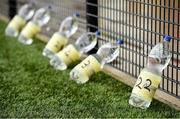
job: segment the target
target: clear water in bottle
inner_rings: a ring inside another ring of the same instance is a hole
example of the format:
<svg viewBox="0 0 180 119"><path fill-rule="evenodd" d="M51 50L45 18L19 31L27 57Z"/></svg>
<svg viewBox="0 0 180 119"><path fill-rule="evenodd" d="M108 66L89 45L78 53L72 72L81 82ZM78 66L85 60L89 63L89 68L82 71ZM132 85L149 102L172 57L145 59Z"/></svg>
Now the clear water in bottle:
<svg viewBox="0 0 180 119"><path fill-rule="evenodd" d="M89 56L79 64L75 67L74 67L70 73L70 79L76 81L76 83L82 84L88 81L90 76L95 73L99 71L103 68L104 64L109 63L116 59L119 54L119 46L114 45L110 43L105 43L107 44L102 45L97 52L98 53ZM118 43L120 45L124 44L123 43L123 40L119 40Z"/></svg>
<svg viewBox="0 0 180 119"><path fill-rule="evenodd" d="M98 31L94 33L91 32L85 33L80 36L75 43L75 46L77 49L81 54L86 53L93 49L97 43L97 39L99 35L100 37L100 32Z"/></svg>
<svg viewBox="0 0 180 119"><path fill-rule="evenodd" d="M162 71L166 68L170 61L171 57L170 51L169 48L169 43L171 39L171 37L169 36L165 36L163 42L158 44L152 48L149 55L148 56L148 61L147 66L140 72L148 72L145 74L152 75L150 77L154 76L158 78L153 80L157 81L159 76L159 78L161 82L161 77ZM149 91L153 92L154 93L150 95L153 97L148 96L150 97L146 98L148 97L141 95L143 94L134 93L132 93L137 91L135 91L137 87L137 86L141 86L136 84L135 85L132 92L129 100L129 104L143 109L147 109L150 105L155 92L158 87L158 86L160 82L157 84L157 87L150 87L150 85L148 85L149 87ZM142 86L139 88L141 88L139 92L144 89L148 89L148 87L147 86L143 84L143 88ZM154 82L150 80L149 80L149 82ZM150 98L149 100L147 99ZM149 76L147 77L149 78ZM146 80L148 80L147 78ZM143 82L142 80L141 82ZM152 83L151 85L153 85Z"/></svg>
<svg viewBox="0 0 180 119"><path fill-rule="evenodd" d="M59 31L60 33L64 34L65 37L69 38L71 36L77 31L78 27L78 17L80 17L80 14L79 13L75 13L75 14L72 15L74 16L70 16L66 18L66 19L62 21Z"/></svg>
<svg viewBox="0 0 180 119"><path fill-rule="evenodd" d="M57 31L49 41L43 50L43 56L48 57L50 60L54 54L58 52L66 45L68 41L64 41L64 40L68 40L69 36L70 37L77 31L78 27L78 20L77 18L81 15L78 13L76 13L72 16L70 16L64 19L61 24L58 33ZM58 37L54 37L55 34Z"/></svg>
<svg viewBox="0 0 180 119"><path fill-rule="evenodd" d="M37 34L36 33L40 32L41 28L42 27L48 23L50 19L50 16L51 6L49 6L47 7L38 9L35 13L34 17L33 18L26 26L22 31L18 39L19 41L20 42L26 45L28 45L32 44L33 40L33 36ZM26 36L27 35L29 36Z"/></svg>
<svg viewBox="0 0 180 119"><path fill-rule="evenodd" d="M75 51L73 52L73 48L68 46L63 49L63 51L61 51L55 55L54 56L50 61L50 63L55 69L59 70L63 70L67 69L68 65L71 63L77 61L75 60L79 60L80 56L84 53L86 53L93 49L97 43L97 38L100 34L100 33L98 30L96 33L92 33L90 32L82 34L77 40L73 46ZM65 50L69 52L67 57L67 59L66 59L61 56L64 51ZM78 51L80 55L77 54L77 55L71 53L76 53L77 50L77 53ZM64 61L65 60L70 60L70 62ZM67 49L68 48L70 49Z"/></svg>
<svg viewBox="0 0 180 119"><path fill-rule="evenodd" d="M112 43L107 43L109 44L106 44L101 47L100 48L97 52L97 54L100 58L101 60L100 61L102 69L104 65L104 64L109 63L116 59L119 54L119 48L118 47L111 44ZM123 42L122 40L120 44L123 44Z"/></svg>
<svg viewBox="0 0 180 119"><path fill-rule="evenodd" d="M22 6L19 10L17 15L11 20L7 27L5 31L5 34L8 36L16 37L18 36L20 31L22 28L23 27L24 27L27 21L33 17L35 10L35 3L31 2L28 4L26 4Z"/></svg>

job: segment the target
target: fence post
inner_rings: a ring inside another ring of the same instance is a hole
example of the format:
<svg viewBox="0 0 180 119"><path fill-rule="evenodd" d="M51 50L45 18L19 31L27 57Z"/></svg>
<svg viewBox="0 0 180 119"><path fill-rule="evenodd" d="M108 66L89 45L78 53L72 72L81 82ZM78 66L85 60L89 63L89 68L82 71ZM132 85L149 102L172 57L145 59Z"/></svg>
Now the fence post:
<svg viewBox="0 0 180 119"><path fill-rule="evenodd" d="M98 3L97 0L86 0L86 11L87 25L87 31L94 32L96 32L98 29L98 17L97 19L98 11L98 6L97 8ZM98 52L97 51L98 45L96 45L96 47L92 50L88 53L90 54Z"/></svg>
<svg viewBox="0 0 180 119"><path fill-rule="evenodd" d="M11 19L16 15L17 11L17 0L8 0L9 8L8 14L10 19Z"/></svg>

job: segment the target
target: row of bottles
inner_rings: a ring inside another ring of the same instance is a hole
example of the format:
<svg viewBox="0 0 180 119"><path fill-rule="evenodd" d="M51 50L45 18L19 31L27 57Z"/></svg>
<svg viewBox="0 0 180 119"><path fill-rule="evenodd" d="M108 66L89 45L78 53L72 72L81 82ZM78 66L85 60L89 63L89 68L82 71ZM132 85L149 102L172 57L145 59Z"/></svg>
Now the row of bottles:
<svg viewBox="0 0 180 119"><path fill-rule="evenodd" d="M98 50L96 54L89 55L89 56L80 63L74 67L70 73L70 79L74 80L75 81L79 84L81 84L85 83L89 80L90 76L102 70L105 64L109 63L113 61L118 57L119 53L120 47L123 43L123 40L118 40L117 44L116 45L111 43L107 43L101 46ZM118 43L118 47L117 45Z"/></svg>
<svg viewBox="0 0 180 119"><path fill-rule="evenodd" d="M48 7L41 8L37 10L32 20L27 23L27 24L23 29L20 34L18 39L19 41L20 42L24 44L28 45L32 44L33 40L33 37L38 34L41 30L41 28L47 24L49 22L50 18L50 12L52 8L50 7L52 6L46 6Z"/></svg>
<svg viewBox="0 0 180 119"><path fill-rule="evenodd" d="M84 33L78 38L74 44L69 44L68 43L69 39L67 38L71 35L74 34L78 27L79 26L74 24L65 32L69 32L68 36L64 35L64 31L60 30L53 35L46 45L44 49L42 55L50 59L50 65L51 65L57 70L66 70L69 65L78 61L82 58L83 54L85 54L91 50L96 46L98 37L101 35L100 31L96 31L95 33L90 32ZM74 68L70 73L70 78L78 83L83 83L87 82L89 78L92 74L97 72L101 70L103 68L104 64L109 63L116 59L116 58L119 54L119 48L116 44L108 43L103 45L99 48L99 49L96 54L92 55L91 55L81 63ZM119 46L123 44L123 40L118 40L118 42ZM64 22L62 22L60 28L61 30L61 27ZM73 25L77 26L73 28ZM82 70L81 67L85 67ZM64 45L68 44L67 46ZM74 31L72 32L69 31Z"/></svg>
<svg viewBox="0 0 180 119"><path fill-rule="evenodd" d="M166 35L162 43L160 43L153 47L148 57L148 62L146 68L144 68L141 72L135 85L132 91L132 93L129 100L129 104L143 109L147 109L150 105L150 104L159 85L161 81L161 76L162 72L167 66L170 61L171 57L169 48L169 44L171 39L171 37ZM89 55L89 56L73 68L70 73L70 79L74 81L79 84L82 84L87 82L92 75L102 70L104 65L113 61L117 58L120 52L120 47L123 43L123 40L118 40L118 42L116 45L111 43L107 43L101 46L98 50L96 54ZM50 65L52 65L55 69L59 70L63 70L67 69L68 65L81 59L82 54L86 54L89 51L94 48L97 42L97 37L100 36L100 32L98 30L95 34L90 32L82 34L77 40L74 44L70 44L66 46L62 49L58 49L59 52L53 53L55 54L48 58L50 58ZM47 42L51 44L51 41Z"/></svg>
<svg viewBox="0 0 180 119"><path fill-rule="evenodd" d="M14 37L18 37L18 41L26 45L28 45L32 44L34 36L35 36L41 31L42 27L46 25L49 21L51 17L50 14L52 10L52 6L49 6L51 5L38 9L36 12L36 6L35 2L30 1L29 3L24 5L19 9L18 13L10 22L7 27L5 31L5 34L8 36Z"/></svg>
<svg viewBox="0 0 180 119"><path fill-rule="evenodd" d="M79 61L81 57L83 53L84 54L88 52L94 48L97 42L97 36L99 36L99 32L93 33L92 33L88 32L90 33L85 33L80 36L75 43L76 44L70 44L67 46L61 51L54 55L50 61L50 63L54 68L59 70L63 70L67 69L68 65L69 65L74 62Z"/></svg>
<svg viewBox="0 0 180 119"><path fill-rule="evenodd" d="M64 19L61 24L59 30L60 31L55 32L45 47L43 51L43 56L50 58L52 58L52 56L60 50L68 43L68 39L76 32L78 28L78 24L77 19L80 15L79 13L76 13L72 16L70 16Z"/></svg>
<svg viewBox="0 0 180 119"><path fill-rule="evenodd" d="M26 22L32 18L35 12L35 6L34 8L35 4L32 2L28 3L30 4L26 4L22 6L18 12L18 13L10 22L7 27L5 31L6 35L9 36L17 37L19 34L19 33L21 30L26 24Z"/></svg>
<svg viewBox="0 0 180 119"><path fill-rule="evenodd" d="M66 70L69 65L80 60L84 54L88 53L91 50L96 46L98 41L98 37L103 34L99 30L94 33L90 32L84 33L78 38L74 44L69 44L70 38L78 29L78 17L81 15L78 13L76 13L68 17L63 20L58 31L53 34L51 38L48 42L43 50L42 54L50 60L50 64L57 70ZM153 47L148 56L148 61L146 66L141 72L135 84L133 89L129 100L129 104L139 108L146 109L149 107L155 93L161 81L161 75L163 71L167 66L170 61L171 57L169 48L169 44L171 40L170 36L166 35L162 43L160 43ZM35 13L33 2L25 5L19 10L18 15L15 16L9 24L6 29L6 35L11 36L17 37L19 35L18 41L24 44L29 45L33 42L33 37L41 31L42 27L48 23L50 19L51 6L46 7L38 9ZM120 53L120 49L124 42L123 40L119 39L117 43L107 43L102 45L95 54L90 55L72 69L70 73L70 79L74 81L79 84L86 83L92 75L102 70L105 64L112 62L117 58ZM32 18L32 20L26 24L27 21Z"/></svg>
<svg viewBox="0 0 180 119"><path fill-rule="evenodd" d="M162 72L167 66L170 61L171 57L169 48L169 44L171 39L171 37L166 35L164 38L163 42L158 44L155 46L153 48L148 56L148 61L147 66L143 69L138 77L138 79L132 91L132 93L129 100L129 104L143 109L147 109L150 105L156 91L161 81L161 76ZM123 43L123 40L118 40L118 46L111 43L107 43L101 46L98 50L96 54L89 55L89 56L73 68L70 73L70 79L74 81L79 84L81 84L85 83L89 80L90 76L102 70L104 65L105 64L109 63L116 59L119 54L120 47ZM93 49L97 42L97 38L100 34L99 30L98 32L94 33L89 32L81 35L74 44L70 44L65 47L61 50L61 49L50 58L50 63L55 69L59 70L63 70L67 69L68 65L81 59L82 53L86 53L92 49Z"/></svg>

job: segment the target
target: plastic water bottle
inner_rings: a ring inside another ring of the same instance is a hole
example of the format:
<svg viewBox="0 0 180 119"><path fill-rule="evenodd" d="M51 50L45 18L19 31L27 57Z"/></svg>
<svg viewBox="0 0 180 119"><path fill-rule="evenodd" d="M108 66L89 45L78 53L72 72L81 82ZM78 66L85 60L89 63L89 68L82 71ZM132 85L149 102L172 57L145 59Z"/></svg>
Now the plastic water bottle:
<svg viewBox="0 0 180 119"><path fill-rule="evenodd" d="M53 34L52 38L49 41L45 47L42 54L46 57L51 59L53 55L61 50L67 43L68 42L68 38L71 36L77 31L78 27L78 20L77 18L81 15L78 13L76 13L72 16L70 16L64 19L61 24L60 27L59 31Z"/></svg>
<svg viewBox="0 0 180 119"><path fill-rule="evenodd" d="M53 57L50 61L50 63L55 69L59 70L63 70L67 69L68 65L79 60L80 60L82 54L85 53L86 53L93 49L97 43L97 38L100 34L100 33L98 30L96 33L92 33L90 32L82 34L77 40L74 45L71 44L64 48L63 50L59 52L55 55Z"/></svg>
<svg viewBox="0 0 180 119"><path fill-rule="evenodd" d="M119 47L114 45L110 43L105 43L107 44L102 45L97 52L98 53L89 56L85 59L79 64L74 67L70 73L70 79L75 81L76 83L81 84L86 83L89 79L90 76L95 73L99 72L103 68L104 64L109 63L116 59L119 54ZM118 43L120 45L124 44L123 43L123 40L119 40Z"/></svg>
<svg viewBox="0 0 180 119"><path fill-rule="evenodd" d="M50 19L50 14L52 7L50 6L47 7L38 9L35 13L35 14L32 20L29 22L27 24L23 29L19 36L18 41L26 45L28 45L32 44L33 40L33 37L38 34L41 30L41 26L42 27L48 23Z"/></svg>
<svg viewBox="0 0 180 119"><path fill-rule="evenodd" d="M17 15L15 16L14 17L10 22L7 27L5 31L5 34L8 36L16 37L20 34L19 33L24 26L25 26L26 22L32 18L34 14L35 10L35 3L33 2L28 3L30 4L26 4L22 6L19 10Z"/></svg>
<svg viewBox="0 0 180 119"><path fill-rule="evenodd" d="M133 89L129 100L129 104L139 108L146 109L149 107L155 93L155 92L159 85L160 84L162 71L166 68L169 62L170 62L171 56L169 49L169 45L171 38L171 37L166 35L164 38L163 42L158 44L151 50L149 55L148 57L148 61L147 65L141 72L137 80Z"/></svg>

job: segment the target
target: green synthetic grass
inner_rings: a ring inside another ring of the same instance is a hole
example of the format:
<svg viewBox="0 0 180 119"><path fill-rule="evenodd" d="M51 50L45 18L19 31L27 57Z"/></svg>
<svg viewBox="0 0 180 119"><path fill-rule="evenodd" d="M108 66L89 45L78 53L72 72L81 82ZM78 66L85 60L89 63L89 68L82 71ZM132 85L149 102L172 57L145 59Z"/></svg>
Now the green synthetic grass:
<svg viewBox="0 0 180 119"><path fill-rule="evenodd" d="M13 38L5 37L4 35L4 31L6 24L0 21L0 117L159 117L180 117L180 112L158 101L154 100L152 104L149 109L145 110L138 109L128 105L128 100L132 89L124 84L103 73L99 73L93 76L89 82L83 85L78 85L74 82L69 80L69 73L71 69L62 72L54 70L49 64L49 61L41 55L44 44L39 41L35 41L33 45L29 46L25 46L17 42L17 40Z"/></svg>

